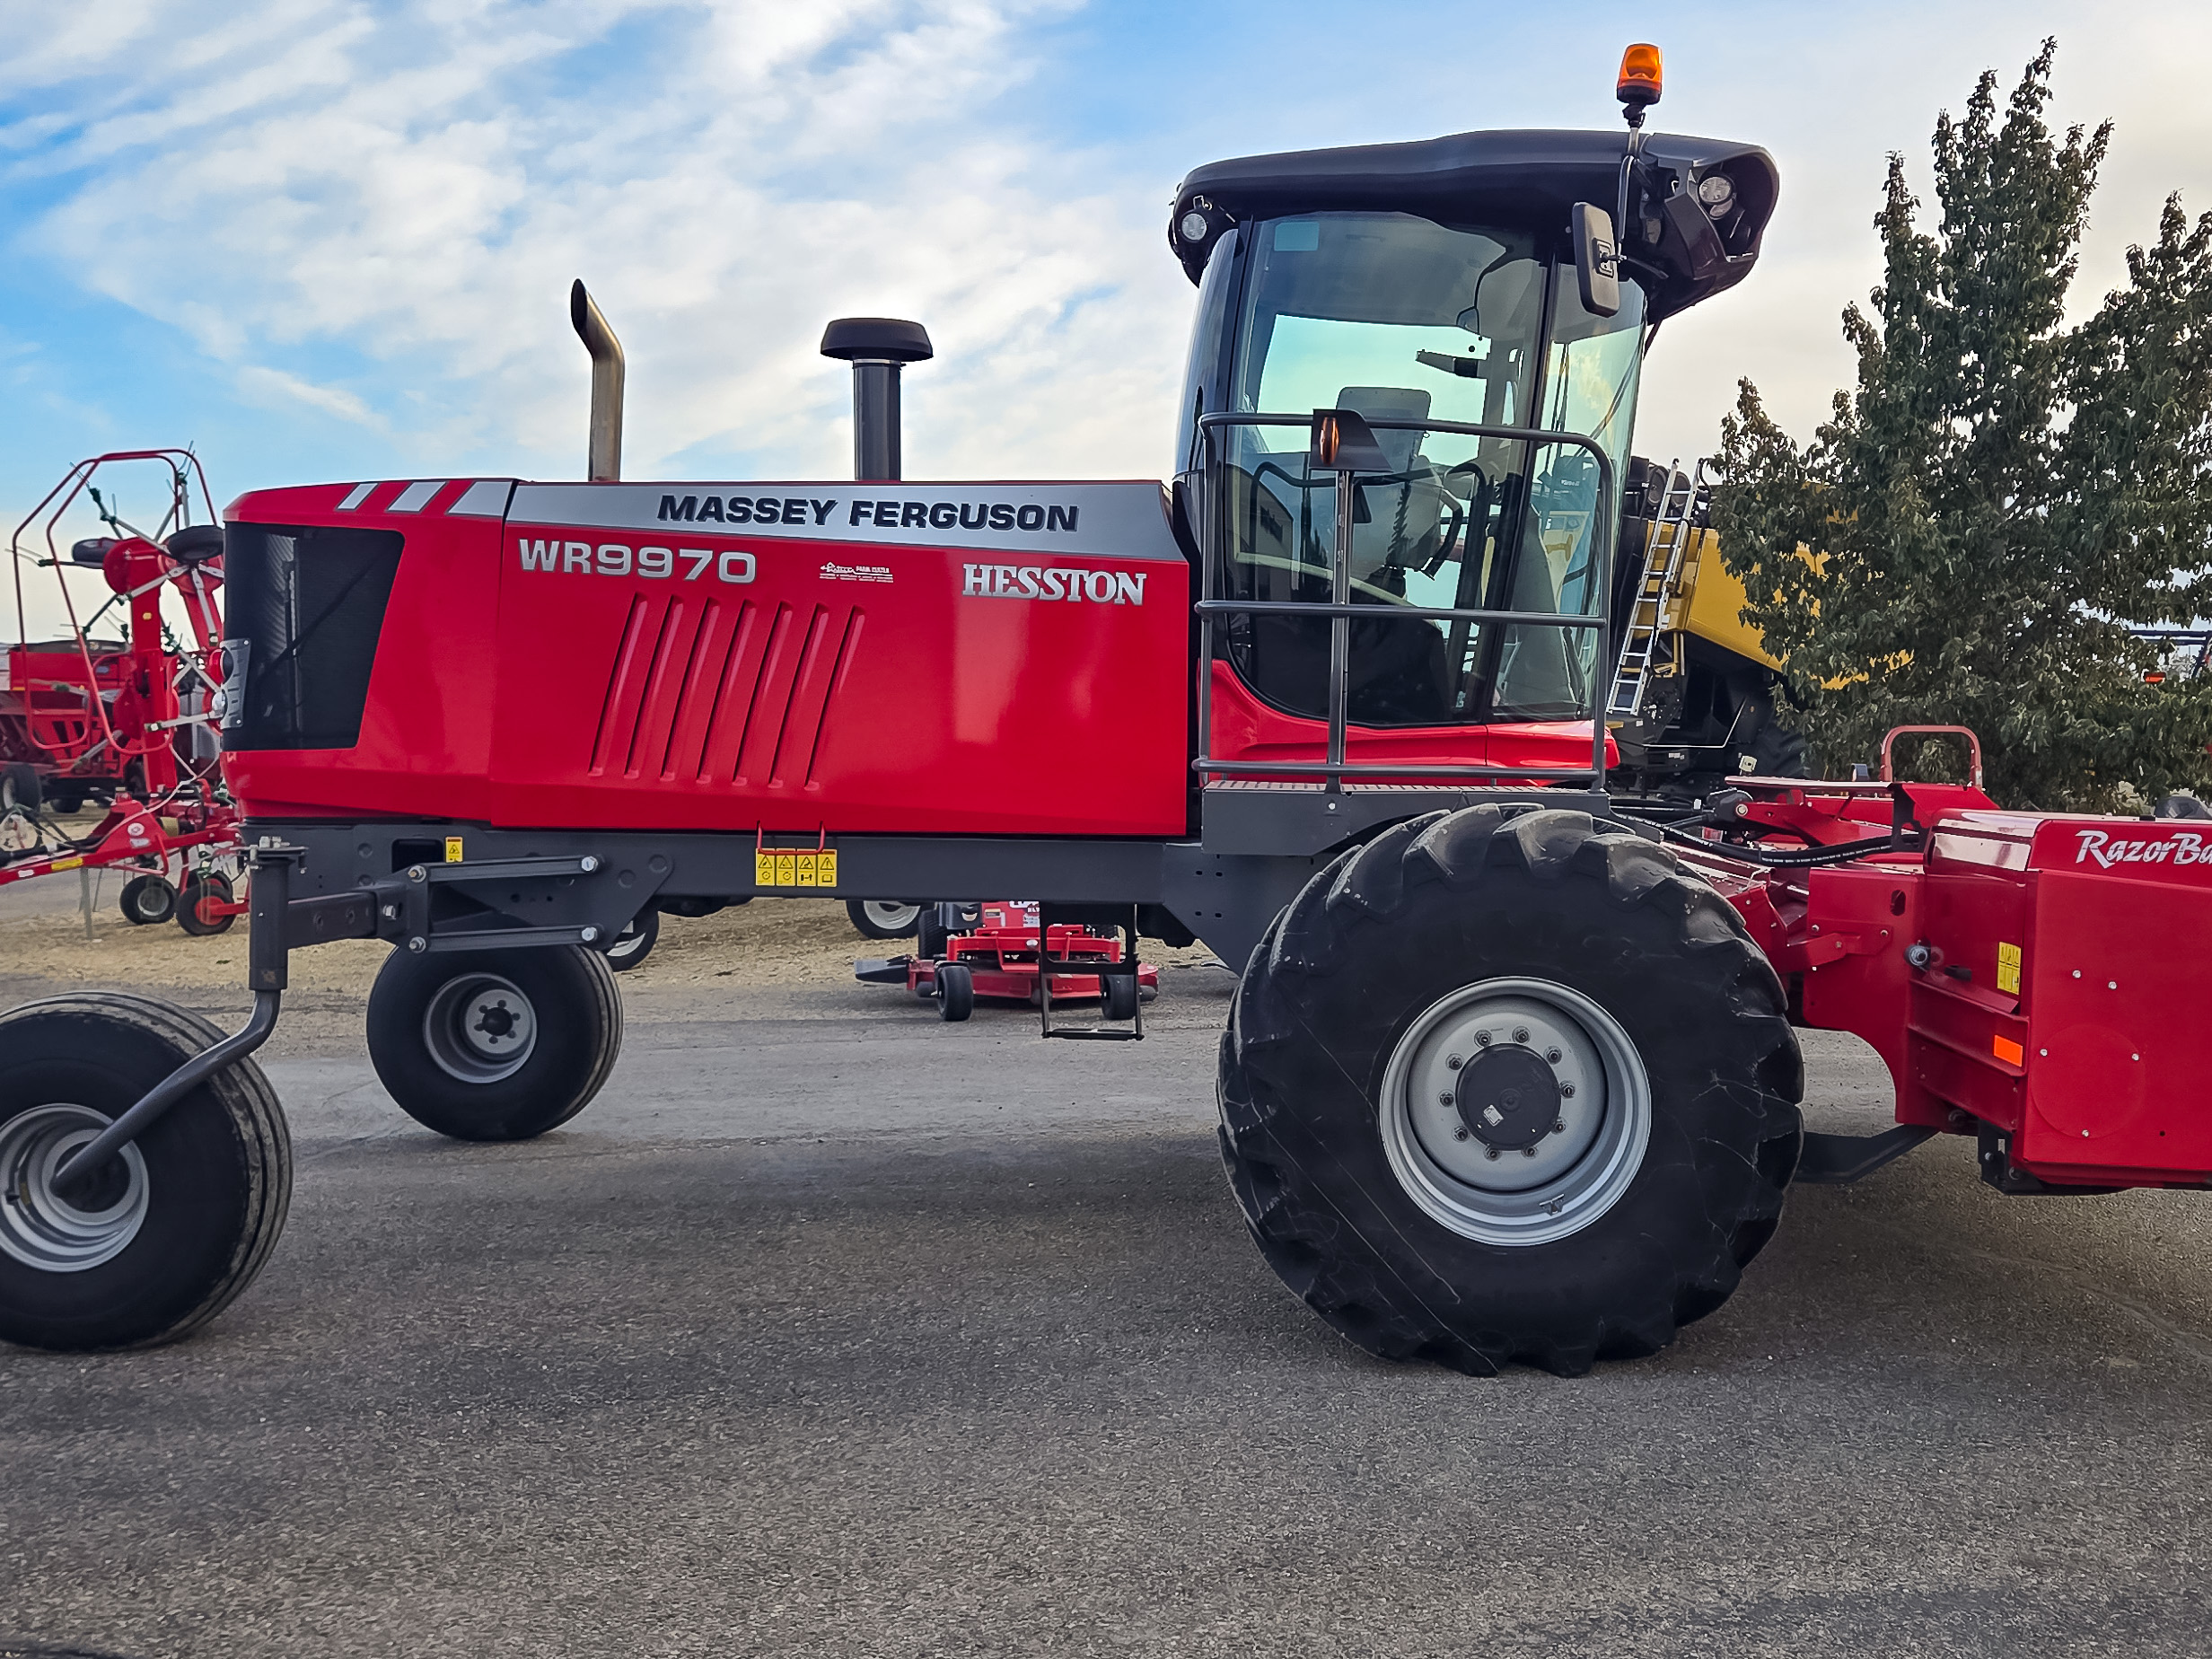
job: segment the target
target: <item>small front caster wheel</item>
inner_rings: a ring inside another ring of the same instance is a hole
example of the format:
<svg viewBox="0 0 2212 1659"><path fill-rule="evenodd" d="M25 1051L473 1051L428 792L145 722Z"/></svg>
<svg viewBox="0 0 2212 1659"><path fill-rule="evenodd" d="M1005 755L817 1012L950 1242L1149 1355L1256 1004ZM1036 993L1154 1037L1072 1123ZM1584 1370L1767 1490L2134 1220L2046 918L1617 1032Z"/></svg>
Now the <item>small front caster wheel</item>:
<svg viewBox="0 0 2212 1659"><path fill-rule="evenodd" d="M372 1061L385 1088L409 1116L442 1134L467 1140L511 1141L540 1136L573 1117L594 1098L613 1067L621 1042L621 1008L606 956L581 945L417 954L399 949L389 956L370 993L366 1034Z"/></svg>
<svg viewBox="0 0 2212 1659"><path fill-rule="evenodd" d="M1108 1021L1127 1022L1137 1018L1139 1000L1139 981L1133 976L1119 975L1102 977L1103 1015Z"/></svg>
<svg viewBox="0 0 2212 1659"><path fill-rule="evenodd" d="M154 926L167 922L176 914L178 891L162 874L149 873L135 877L125 884L119 898L119 906L126 919L134 926Z"/></svg>
<svg viewBox="0 0 2212 1659"><path fill-rule="evenodd" d="M935 976L940 1019L948 1023L966 1022L970 1016L974 1007L972 970L956 963L943 963L935 970Z"/></svg>
<svg viewBox="0 0 2212 1659"><path fill-rule="evenodd" d="M55 1178L70 1156L187 1060L221 1040L224 1034L198 1015L137 996L83 992L29 1004L0 1015L0 1340L66 1351L145 1346L178 1339L213 1318L245 1289L266 1262L285 1221L292 1180L291 1146L276 1093L253 1059L241 1058L198 1086L81 1184L64 1187Z"/></svg>
<svg viewBox="0 0 2212 1659"><path fill-rule="evenodd" d="M604 953L609 966L618 972L631 970L643 963L654 947L659 929L659 913L656 908L647 908L626 925Z"/></svg>
<svg viewBox="0 0 2212 1659"><path fill-rule="evenodd" d="M189 877L180 893L175 917L183 932L197 936L211 936L229 930L236 918L235 913L224 908L233 901L233 891L229 880L219 873L209 872Z"/></svg>

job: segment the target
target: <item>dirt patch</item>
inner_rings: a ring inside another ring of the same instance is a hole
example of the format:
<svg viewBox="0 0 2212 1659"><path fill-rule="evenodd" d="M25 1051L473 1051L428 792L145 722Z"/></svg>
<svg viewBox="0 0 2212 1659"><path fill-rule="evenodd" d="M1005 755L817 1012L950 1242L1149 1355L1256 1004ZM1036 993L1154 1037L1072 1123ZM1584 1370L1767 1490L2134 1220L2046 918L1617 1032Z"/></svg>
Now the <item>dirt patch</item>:
<svg viewBox="0 0 2212 1659"><path fill-rule="evenodd" d="M852 927L841 900L761 900L702 918L663 917L656 948L644 964L622 976L626 989L715 986L731 989L851 984L856 958L895 955L911 947L907 942L867 940ZM225 935L191 937L172 924L145 927L127 923L110 900L94 911L89 939L83 916L75 911L14 917L0 926L0 971L63 985L127 985L171 989L226 989L243 986L247 932L242 919ZM294 990L364 996L391 947L380 940L348 940L295 951L289 970ZM1148 940L1143 957L1163 965L1187 965L1213 960L1203 945L1176 951Z"/></svg>

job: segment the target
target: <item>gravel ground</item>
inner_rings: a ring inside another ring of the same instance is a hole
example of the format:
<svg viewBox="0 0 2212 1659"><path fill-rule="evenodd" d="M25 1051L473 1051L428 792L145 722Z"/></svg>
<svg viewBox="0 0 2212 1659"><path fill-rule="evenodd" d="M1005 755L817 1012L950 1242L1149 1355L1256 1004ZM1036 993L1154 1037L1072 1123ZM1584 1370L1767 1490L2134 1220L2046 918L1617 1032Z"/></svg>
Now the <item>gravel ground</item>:
<svg viewBox="0 0 2212 1659"><path fill-rule="evenodd" d="M418 1130L383 1097L361 1050L358 991L374 956L323 968L311 951L268 1064L294 1121L300 1172L290 1227L263 1279L201 1338L154 1352L83 1358L0 1350L0 1655L31 1646L127 1655L732 1655L2202 1654L2206 1490L2212 1460L2212 1212L2196 1194L2019 1201L1979 1186L1964 1145L1933 1145L1854 1189L1803 1190L1739 1295L1663 1356L1569 1382L1525 1372L1487 1382L1374 1362L1337 1340L1283 1291L1249 1245L1212 1147L1211 1058L1232 982L1219 969L1171 963L1143 1045L1038 1044L1028 1013L987 1009L959 1028L896 992L851 983L849 957L873 951L824 905L781 900L667 929L662 956L622 981L630 1035L603 1097L564 1130L522 1146L460 1146ZM68 983L150 984L234 1023L246 1001L216 961L234 947L111 929L82 953L59 919L0 908L0 1005ZM1814 1127L1878 1128L1887 1084L1863 1044L1805 1034Z"/></svg>

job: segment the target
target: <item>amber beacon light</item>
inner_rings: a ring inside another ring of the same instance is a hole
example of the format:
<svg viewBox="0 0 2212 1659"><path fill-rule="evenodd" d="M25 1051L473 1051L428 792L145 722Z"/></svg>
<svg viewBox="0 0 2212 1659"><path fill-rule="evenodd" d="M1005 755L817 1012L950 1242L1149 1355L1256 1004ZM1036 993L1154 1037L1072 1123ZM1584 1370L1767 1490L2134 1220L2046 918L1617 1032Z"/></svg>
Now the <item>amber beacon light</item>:
<svg viewBox="0 0 2212 1659"><path fill-rule="evenodd" d="M1663 80L1663 59L1660 47L1647 42L1628 45L1622 57L1617 84L1617 98L1637 114L1661 99Z"/></svg>

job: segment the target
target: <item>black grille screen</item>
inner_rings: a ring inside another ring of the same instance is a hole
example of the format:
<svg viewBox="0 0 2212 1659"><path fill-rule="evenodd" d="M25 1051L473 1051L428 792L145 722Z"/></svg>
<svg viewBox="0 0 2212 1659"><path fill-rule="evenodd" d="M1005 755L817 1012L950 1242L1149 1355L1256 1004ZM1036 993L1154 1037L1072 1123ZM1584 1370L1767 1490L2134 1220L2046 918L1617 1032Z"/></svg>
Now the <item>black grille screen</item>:
<svg viewBox="0 0 2212 1659"><path fill-rule="evenodd" d="M233 523L227 527L225 554L225 633L246 650L243 707L225 731L226 746L234 750L349 748L357 743L371 671L403 543L400 533L381 530Z"/></svg>

